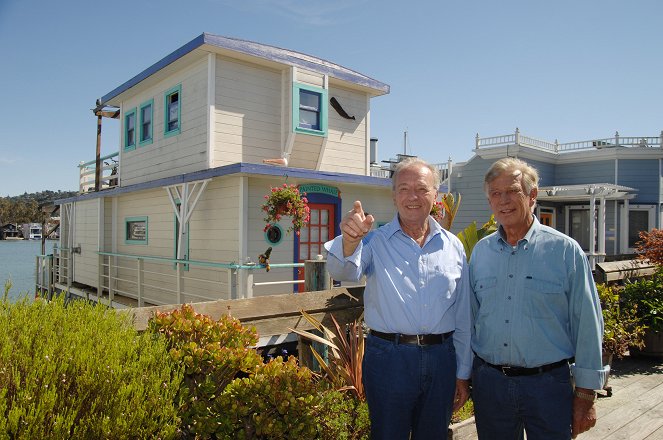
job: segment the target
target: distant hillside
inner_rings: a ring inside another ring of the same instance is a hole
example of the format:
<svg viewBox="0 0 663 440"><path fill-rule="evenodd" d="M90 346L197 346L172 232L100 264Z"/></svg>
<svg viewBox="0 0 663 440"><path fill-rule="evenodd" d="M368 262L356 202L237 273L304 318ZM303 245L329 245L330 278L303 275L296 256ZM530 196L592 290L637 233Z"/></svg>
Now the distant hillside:
<svg viewBox="0 0 663 440"><path fill-rule="evenodd" d="M76 191L53 191L47 190L35 193L25 193L22 195L10 197L0 197L0 225L11 223L21 223L42 222L44 219L44 213L40 210L40 206L52 203L56 200L72 197L78 194Z"/></svg>

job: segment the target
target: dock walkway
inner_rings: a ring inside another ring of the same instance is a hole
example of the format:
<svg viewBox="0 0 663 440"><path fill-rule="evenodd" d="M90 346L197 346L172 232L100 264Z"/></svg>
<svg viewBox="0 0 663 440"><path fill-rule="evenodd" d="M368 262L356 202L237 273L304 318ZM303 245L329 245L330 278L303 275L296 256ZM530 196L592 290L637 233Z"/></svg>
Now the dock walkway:
<svg viewBox="0 0 663 440"><path fill-rule="evenodd" d="M643 357L627 357L614 360L608 384L612 389L612 397L599 397L596 405L598 421L594 428L577 437L581 440L615 440L619 439L638 440L663 440L663 360L659 359Z"/></svg>

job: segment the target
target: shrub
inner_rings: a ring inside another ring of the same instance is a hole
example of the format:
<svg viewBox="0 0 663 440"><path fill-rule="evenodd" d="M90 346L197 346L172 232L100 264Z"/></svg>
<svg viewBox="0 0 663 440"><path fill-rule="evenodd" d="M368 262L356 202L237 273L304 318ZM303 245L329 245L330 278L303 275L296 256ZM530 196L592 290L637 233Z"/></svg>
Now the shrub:
<svg viewBox="0 0 663 440"><path fill-rule="evenodd" d="M16 303L0 302L0 438L27 439L99 438L110 439L143 438L175 438L179 424L175 400L182 373L169 361L164 341L149 334L138 335L127 317L103 306L80 301L66 303L61 297L49 303L39 299L30 303L26 298Z"/></svg>
<svg viewBox="0 0 663 440"><path fill-rule="evenodd" d="M212 407L214 399L221 395L226 385L238 376L247 375L262 364L262 359L258 353L250 347L256 344L258 339L254 328L244 328L238 320L224 314L217 322L208 316L196 313L191 306L185 304L180 309L167 313L158 313L149 323L148 330L165 336L169 347L172 360L183 366L185 373L180 391L182 424L184 431L205 438L213 434L217 429L215 420L218 415Z"/></svg>
<svg viewBox="0 0 663 440"><path fill-rule="evenodd" d="M615 290L610 287L603 284L598 284L597 289L601 303L602 313L604 322L603 347L604 352L612 353L620 358L625 354L629 347L637 347L642 348L643 344L643 338L645 329L637 315L637 304L622 303L620 296Z"/></svg>
<svg viewBox="0 0 663 440"><path fill-rule="evenodd" d="M624 303L637 308L637 315L642 324L653 331L663 331L663 267L658 267L656 273L650 278L642 278L625 284L622 296Z"/></svg>
<svg viewBox="0 0 663 440"><path fill-rule="evenodd" d="M339 391L330 391L323 393L321 404L318 411L319 438L323 440L366 440L370 438L370 422L367 402L355 398L352 393Z"/></svg>
<svg viewBox="0 0 663 440"><path fill-rule="evenodd" d="M287 361L276 358L258 368L246 378L237 379L230 383L215 403L215 413L219 415L217 421L219 425L217 437L229 439L308 439L316 438L317 426L316 410L322 399L322 387L313 380L313 373L307 368L298 366L295 358L291 356Z"/></svg>

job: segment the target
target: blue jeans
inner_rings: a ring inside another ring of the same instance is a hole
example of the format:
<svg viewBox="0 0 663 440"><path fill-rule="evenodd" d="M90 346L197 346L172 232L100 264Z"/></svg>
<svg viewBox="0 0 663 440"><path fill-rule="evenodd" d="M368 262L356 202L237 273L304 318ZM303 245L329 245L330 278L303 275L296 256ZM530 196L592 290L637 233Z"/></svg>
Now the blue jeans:
<svg viewBox="0 0 663 440"><path fill-rule="evenodd" d="M529 376L520 376L508 377L498 370L485 364L481 359L475 357L472 375L472 398L474 402L475 418L479 440L514 440L523 439L523 432L526 432L528 440L566 440L571 439L573 393L569 366L565 365L543 373Z"/></svg>
<svg viewBox="0 0 663 440"><path fill-rule="evenodd" d="M367 339L362 369L363 381L370 415L372 440L436 440L445 439L451 414L455 389L456 365L455 351L452 338L448 338L444 343L425 346L398 344L369 335Z"/></svg>

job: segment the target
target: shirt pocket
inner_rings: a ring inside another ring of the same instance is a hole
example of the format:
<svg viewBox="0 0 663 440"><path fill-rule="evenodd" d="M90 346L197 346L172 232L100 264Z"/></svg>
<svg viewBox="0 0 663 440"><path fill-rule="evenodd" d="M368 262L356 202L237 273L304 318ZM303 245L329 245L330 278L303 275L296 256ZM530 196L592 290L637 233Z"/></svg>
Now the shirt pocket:
<svg viewBox="0 0 663 440"><path fill-rule="evenodd" d="M497 298L496 291L497 281L497 277L485 277L475 281L472 287L477 300L479 304L479 315L484 315L490 313L490 310L494 308Z"/></svg>
<svg viewBox="0 0 663 440"><path fill-rule="evenodd" d="M562 284L560 281L548 279L541 279L527 276L524 281L524 293L525 301L527 305L524 309L526 314L533 318L542 319L556 319L560 321L566 321L568 316L568 300Z"/></svg>

